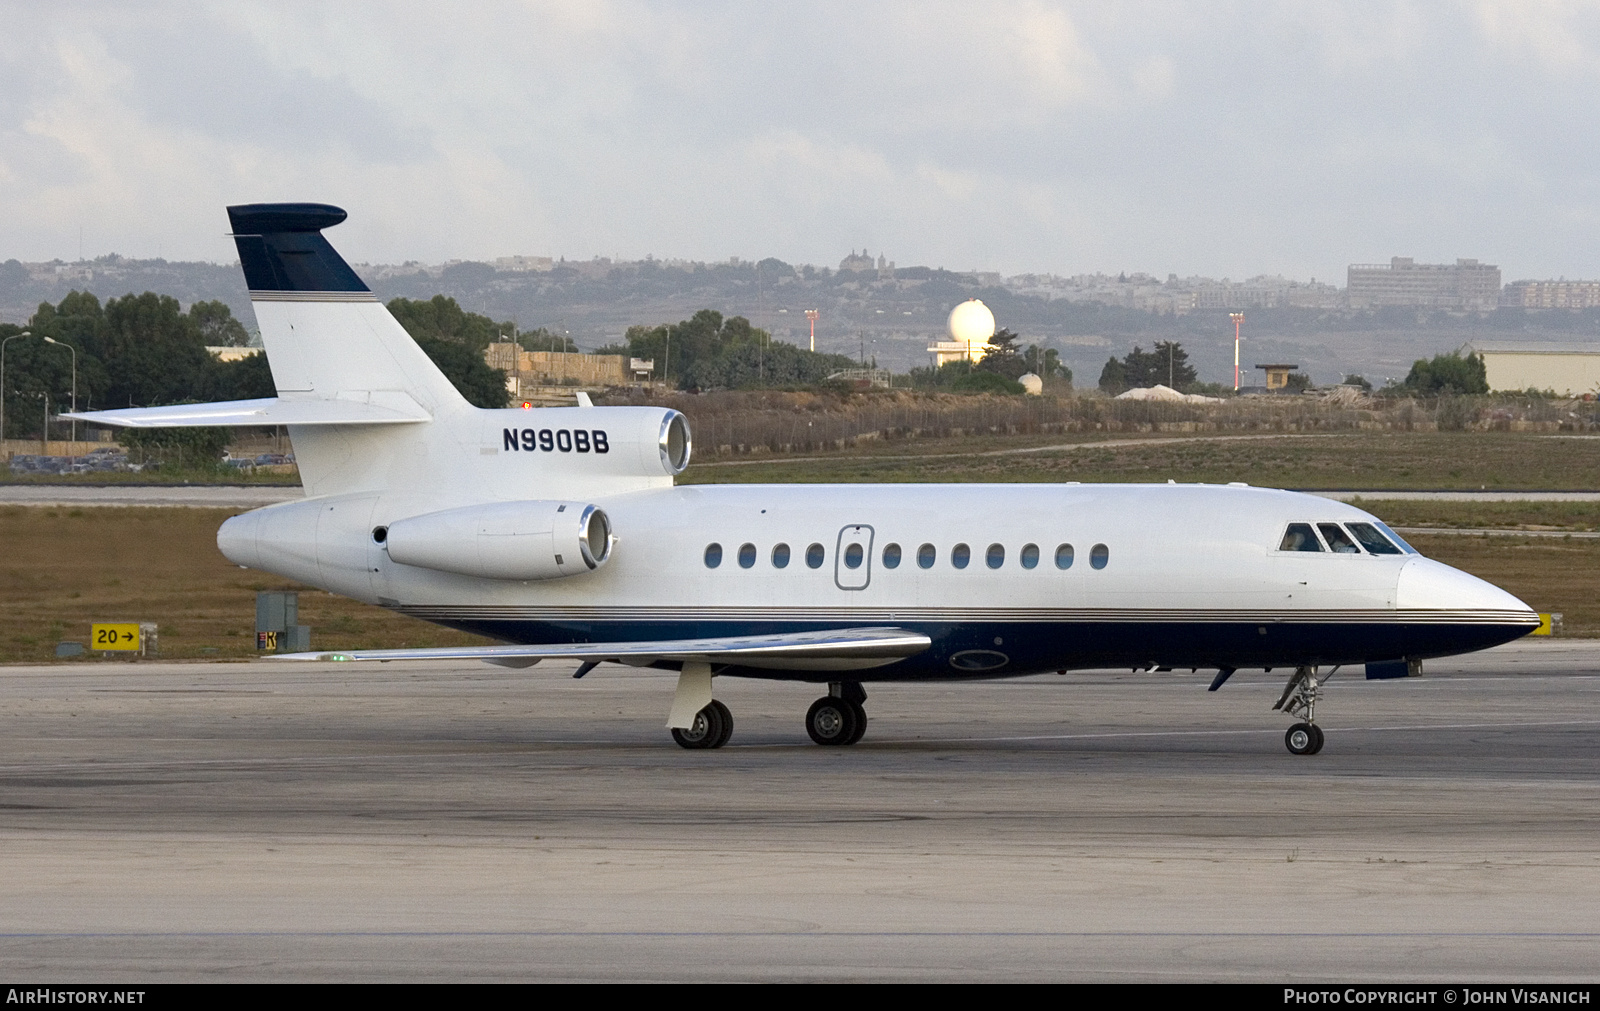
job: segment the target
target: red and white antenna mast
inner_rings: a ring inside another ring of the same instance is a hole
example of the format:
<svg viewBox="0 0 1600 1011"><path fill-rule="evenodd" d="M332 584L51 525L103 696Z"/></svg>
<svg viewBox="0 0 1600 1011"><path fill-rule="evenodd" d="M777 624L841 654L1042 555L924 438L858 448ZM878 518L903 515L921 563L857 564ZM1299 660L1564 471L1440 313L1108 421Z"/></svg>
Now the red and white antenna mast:
<svg viewBox="0 0 1600 1011"><path fill-rule="evenodd" d="M815 353L815 324L820 314L818 309L808 309L803 312L810 323L810 350Z"/></svg>
<svg viewBox="0 0 1600 1011"><path fill-rule="evenodd" d="M1239 353L1240 343L1240 328L1244 318L1244 313L1230 313L1230 317L1235 324L1235 350L1234 391L1238 391L1240 387L1240 357Z"/></svg>

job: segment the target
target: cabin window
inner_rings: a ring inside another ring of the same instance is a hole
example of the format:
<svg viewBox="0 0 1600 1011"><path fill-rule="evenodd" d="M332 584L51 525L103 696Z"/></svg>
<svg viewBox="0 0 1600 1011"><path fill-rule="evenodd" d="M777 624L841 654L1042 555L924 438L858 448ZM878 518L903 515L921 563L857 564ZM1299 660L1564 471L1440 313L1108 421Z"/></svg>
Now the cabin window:
<svg viewBox="0 0 1600 1011"><path fill-rule="evenodd" d="M1033 570L1038 564L1040 555L1040 551L1037 545L1031 543L1024 546L1019 555L1019 560L1023 568Z"/></svg>
<svg viewBox="0 0 1600 1011"><path fill-rule="evenodd" d="M771 553L771 562L774 567L780 569L785 568L789 563L791 555L790 547L785 543L776 544Z"/></svg>
<svg viewBox="0 0 1600 1011"><path fill-rule="evenodd" d="M1319 552L1323 550L1310 524L1306 523L1291 523L1287 528L1278 550L1287 551Z"/></svg>
<svg viewBox="0 0 1600 1011"><path fill-rule="evenodd" d="M1319 523L1317 527L1332 552L1360 554L1360 550L1352 539L1339 525L1332 523Z"/></svg>
<svg viewBox="0 0 1600 1011"><path fill-rule="evenodd" d="M722 558L722 546L717 543L712 543L705 548L704 557L704 563L706 567L712 569L716 568L720 565Z"/></svg>
<svg viewBox="0 0 1600 1011"><path fill-rule="evenodd" d="M805 559L807 566L813 569L818 569L823 565L825 557L825 548L819 543L812 543L806 550Z"/></svg>
<svg viewBox="0 0 1600 1011"><path fill-rule="evenodd" d="M748 569L752 568L755 563L757 555L757 551L754 545L750 543L745 543L739 549L737 557L738 563L741 568Z"/></svg>
<svg viewBox="0 0 1600 1011"><path fill-rule="evenodd" d="M954 567L958 569L965 569L970 562L971 554L970 547L964 543L959 543L952 548L951 558L951 562Z"/></svg>
<svg viewBox="0 0 1600 1011"><path fill-rule="evenodd" d="M844 550L843 561L846 568L852 570L859 569L864 559L864 549L860 543L852 543Z"/></svg>
<svg viewBox="0 0 1600 1011"><path fill-rule="evenodd" d="M927 569L931 568L935 564L936 558L936 548L931 544L924 544L919 547L917 555L917 563L920 568Z"/></svg>
<svg viewBox="0 0 1600 1011"><path fill-rule="evenodd" d="M886 569L892 569L897 568L901 561L902 555L902 548L896 543L890 543L883 548L882 559L883 564Z"/></svg>
<svg viewBox="0 0 1600 1011"><path fill-rule="evenodd" d="M991 569L998 569L1003 566L1005 557L1005 550L1003 545L996 543L989 546L986 552L985 558L987 567Z"/></svg>
<svg viewBox="0 0 1600 1011"><path fill-rule="evenodd" d="M1055 552L1055 564L1057 568L1063 570L1070 569L1074 561L1075 553L1073 545L1065 543L1058 546Z"/></svg>
<svg viewBox="0 0 1600 1011"><path fill-rule="evenodd" d="M1376 555L1401 554L1401 550L1392 543L1370 523L1349 523L1347 528L1369 552Z"/></svg>
<svg viewBox="0 0 1600 1011"><path fill-rule="evenodd" d="M1091 550L1090 557L1090 563L1092 568L1097 570L1104 569L1108 563L1109 552L1107 547L1104 543L1094 545Z"/></svg>

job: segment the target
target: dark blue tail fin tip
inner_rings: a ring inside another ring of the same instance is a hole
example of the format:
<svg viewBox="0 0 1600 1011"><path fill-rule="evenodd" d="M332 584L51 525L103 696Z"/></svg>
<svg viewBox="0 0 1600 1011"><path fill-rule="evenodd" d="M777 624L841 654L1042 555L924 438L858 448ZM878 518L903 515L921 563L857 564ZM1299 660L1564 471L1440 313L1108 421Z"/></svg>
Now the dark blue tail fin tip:
<svg viewBox="0 0 1600 1011"><path fill-rule="evenodd" d="M329 205L310 203L233 205L227 208L247 285L252 292L366 292L371 291L323 237L319 230L341 223L348 216L343 209Z"/></svg>

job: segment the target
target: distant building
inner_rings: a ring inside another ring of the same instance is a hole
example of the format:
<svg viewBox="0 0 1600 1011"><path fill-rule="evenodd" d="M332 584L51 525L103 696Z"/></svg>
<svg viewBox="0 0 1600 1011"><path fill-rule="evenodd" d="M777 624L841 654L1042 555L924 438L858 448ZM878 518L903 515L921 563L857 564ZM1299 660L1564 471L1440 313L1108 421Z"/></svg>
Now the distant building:
<svg viewBox="0 0 1600 1011"><path fill-rule="evenodd" d="M513 342L496 342L488 345L484 355L488 366L506 371L508 390L514 397L541 401L557 394L555 388L597 391L609 386L621 386L647 381L654 364L653 360L641 360L622 355L597 355L569 352L526 351Z"/></svg>
<svg viewBox="0 0 1600 1011"><path fill-rule="evenodd" d="M547 272L552 270L554 266L554 261L552 257L544 256L531 256L518 255L514 256L499 257L492 262L497 271L512 272Z"/></svg>
<svg viewBox="0 0 1600 1011"><path fill-rule="evenodd" d="M1257 364L1254 368L1262 370L1266 373L1266 381L1265 390L1272 393L1279 392L1287 389L1289 384L1289 376L1299 368L1299 364Z"/></svg>
<svg viewBox="0 0 1600 1011"><path fill-rule="evenodd" d="M1542 309L1582 309L1600 307L1600 281L1532 280L1519 280L1506 285L1502 292L1500 304L1508 307Z"/></svg>
<svg viewBox="0 0 1600 1011"><path fill-rule="evenodd" d="M1547 390L1563 396L1578 396L1600 392L1600 342L1505 342L1473 341L1461 349L1464 354L1478 354L1484 361L1487 382L1491 391Z"/></svg>
<svg viewBox="0 0 1600 1011"><path fill-rule="evenodd" d="M1426 308L1484 310L1493 309L1500 303L1501 275L1498 266L1479 263L1476 259L1458 259L1455 264L1417 264L1411 257L1394 257L1389 264L1351 264L1348 269L1347 299L1351 308L1367 308L1387 306Z"/></svg>
<svg viewBox="0 0 1600 1011"><path fill-rule="evenodd" d="M864 248L859 255L854 250L839 263L839 271L868 272L876 272L877 264Z"/></svg>

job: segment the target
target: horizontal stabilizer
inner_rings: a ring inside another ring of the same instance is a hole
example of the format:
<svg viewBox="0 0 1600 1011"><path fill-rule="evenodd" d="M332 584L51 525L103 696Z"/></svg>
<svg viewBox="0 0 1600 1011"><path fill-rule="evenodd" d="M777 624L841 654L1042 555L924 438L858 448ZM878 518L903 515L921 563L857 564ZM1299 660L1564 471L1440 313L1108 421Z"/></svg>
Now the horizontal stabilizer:
<svg viewBox="0 0 1600 1011"><path fill-rule="evenodd" d="M331 399L286 400L277 398L61 414L64 418L128 428L160 428L216 426L361 425L427 422L432 416L407 395L396 391L363 395L363 400Z"/></svg>
<svg viewBox="0 0 1600 1011"><path fill-rule="evenodd" d="M633 642L363 650L278 654L267 659L316 661L479 660L511 666L507 661L535 662L547 659L576 659L586 661L611 661L643 666L656 661L697 662L765 669L831 671L864 669L886 665L928 649L932 642L927 636L898 628L857 628L772 635Z"/></svg>

